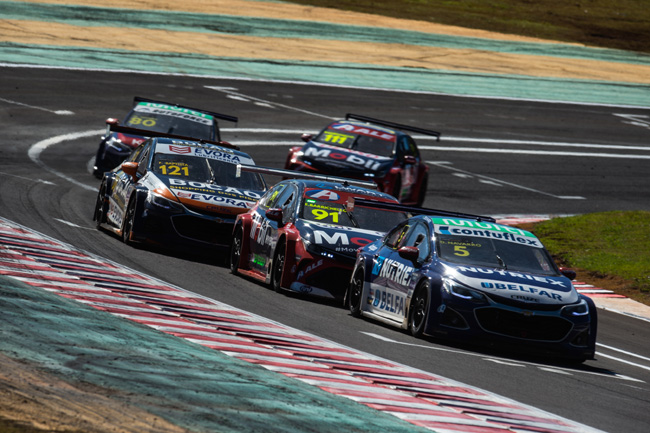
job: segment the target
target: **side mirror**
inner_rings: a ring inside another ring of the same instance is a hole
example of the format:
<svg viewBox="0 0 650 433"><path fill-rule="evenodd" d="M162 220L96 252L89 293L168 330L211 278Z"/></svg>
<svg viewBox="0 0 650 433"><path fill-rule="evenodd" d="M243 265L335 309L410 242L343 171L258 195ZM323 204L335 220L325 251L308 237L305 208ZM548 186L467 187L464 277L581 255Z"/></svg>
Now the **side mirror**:
<svg viewBox="0 0 650 433"><path fill-rule="evenodd" d="M273 208L266 211L266 217L270 220L276 222L280 225L283 225L283 214L282 209L277 208Z"/></svg>
<svg viewBox="0 0 650 433"><path fill-rule="evenodd" d="M577 277L577 273L573 270L568 268L560 267L559 269L562 274L566 277L573 281Z"/></svg>
<svg viewBox="0 0 650 433"><path fill-rule="evenodd" d="M398 254L403 258L409 260L413 262L417 261L419 257L419 250L417 247L411 246L404 246L398 249Z"/></svg>
<svg viewBox="0 0 650 433"><path fill-rule="evenodd" d="M303 133L301 137L301 138L304 142L308 142L312 140L313 139L313 135L308 133Z"/></svg>
<svg viewBox="0 0 650 433"><path fill-rule="evenodd" d="M414 156L410 155L405 155L404 158L404 163L413 165L417 163L417 159Z"/></svg>
<svg viewBox="0 0 650 433"><path fill-rule="evenodd" d="M121 170L132 178L135 183L136 180L136 175L139 165L138 163L134 162L124 162L120 167Z"/></svg>

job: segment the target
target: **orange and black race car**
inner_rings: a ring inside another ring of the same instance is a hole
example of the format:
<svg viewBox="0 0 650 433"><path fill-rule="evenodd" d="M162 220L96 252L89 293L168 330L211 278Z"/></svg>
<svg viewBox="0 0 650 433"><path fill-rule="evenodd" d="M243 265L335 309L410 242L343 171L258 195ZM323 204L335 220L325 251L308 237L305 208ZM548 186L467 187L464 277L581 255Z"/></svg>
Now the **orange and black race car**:
<svg viewBox="0 0 650 433"><path fill-rule="evenodd" d="M107 229L122 237L125 243L146 242L169 248L197 247L224 248L226 252L230 246L232 231L236 216L249 210L267 189L261 174L246 172L237 176L237 164L254 164L251 157L235 148L211 143L193 141L176 137L152 137L139 146L124 163L114 170L104 174L95 206L94 219L99 227ZM117 126L111 129L120 131L137 132L131 129Z"/></svg>
<svg viewBox="0 0 650 433"><path fill-rule="evenodd" d="M329 124L316 135L306 134L302 136L305 145L292 147L289 152L285 165L285 169L338 176L375 182L379 190L395 197L402 203L421 206L425 198L428 180L428 166L423 162L414 139L403 131L414 132L435 137L439 140L440 132L404 125L354 114L347 114L345 120L337 120Z"/></svg>

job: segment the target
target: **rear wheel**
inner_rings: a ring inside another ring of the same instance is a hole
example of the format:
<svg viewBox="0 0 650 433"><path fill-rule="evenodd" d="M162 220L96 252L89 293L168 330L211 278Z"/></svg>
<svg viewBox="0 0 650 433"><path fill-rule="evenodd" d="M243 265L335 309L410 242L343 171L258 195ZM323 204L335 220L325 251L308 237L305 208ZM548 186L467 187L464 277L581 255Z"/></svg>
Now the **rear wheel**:
<svg viewBox="0 0 650 433"><path fill-rule="evenodd" d="M363 268L358 268L354 274L351 280L349 288L349 306L351 315L355 317L361 317L361 307L364 278L364 272Z"/></svg>
<svg viewBox="0 0 650 433"><path fill-rule="evenodd" d="M430 299L429 294L429 284L425 282L419 286L411 302L409 325L412 336L419 337L423 336L429 312Z"/></svg>
<svg viewBox="0 0 650 433"><path fill-rule="evenodd" d="M237 230L231 245L230 258L230 270L232 274L237 275L240 273L238 272L240 261L242 248L243 236L243 232L240 226Z"/></svg>
<svg viewBox="0 0 650 433"><path fill-rule="evenodd" d="M286 255L286 244L280 242L276 249L272 266L271 284L273 288L276 292L281 292L282 288L281 285L282 277Z"/></svg>

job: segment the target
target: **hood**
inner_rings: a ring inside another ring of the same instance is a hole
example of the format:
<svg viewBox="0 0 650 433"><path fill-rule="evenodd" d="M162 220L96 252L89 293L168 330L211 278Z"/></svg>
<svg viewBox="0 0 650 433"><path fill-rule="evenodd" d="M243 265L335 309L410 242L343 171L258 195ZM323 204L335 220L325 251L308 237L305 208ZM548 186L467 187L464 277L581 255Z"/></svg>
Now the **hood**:
<svg viewBox="0 0 650 433"><path fill-rule="evenodd" d="M446 274L460 283L474 289L479 290L489 295L494 295L533 305L562 305L576 303L580 297L568 278L561 276L538 275L504 270L466 266L447 266Z"/></svg>
<svg viewBox="0 0 650 433"><path fill-rule="evenodd" d="M361 229L357 228L317 223L310 221L299 219L295 224L300 233L301 237L309 249L315 248L333 253L352 257L356 257L356 253L358 249L377 240L384 235L383 233L370 230Z"/></svg>
<svg viewBox="0 0 650 433"><path fill-rule="evenodd" d="M167 190L181 203L191 210L201 213L213 213L231 215L236 215L248 211L262 195L264 191L252 191L202 182L192 181L149 173L140 181L151 190Z"/></svg>
<svg viewBox="0 0 650 433"><path fill-rule="evenodd" d="M381 177L389 170L393 163L393 159L376 155L310 141L302 147L302 157L303 161L318 169L325 169L330 172L338 174L350 173L359 176L368 173Z"/></svg>

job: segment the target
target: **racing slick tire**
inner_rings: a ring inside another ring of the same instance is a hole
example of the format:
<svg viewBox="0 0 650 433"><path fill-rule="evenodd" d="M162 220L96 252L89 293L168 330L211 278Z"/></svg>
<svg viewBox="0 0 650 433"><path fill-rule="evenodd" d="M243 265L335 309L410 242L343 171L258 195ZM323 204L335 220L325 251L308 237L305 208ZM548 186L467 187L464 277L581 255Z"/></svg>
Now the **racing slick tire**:
<svg viewBox="0 0 650 433"><path fill-rule="evenodd" d="M241 256L243 240L243 231L241 227L237 229L231 245L229 261L230 270L233 275L239 275L239 267Z"/></svg>
<svg viewBox="0 0 650 433"><path fill-rule="evenodd" d="M122 239L125 244L129 245L133 245L133 227L136 214L136 202L135 198L130 200L124 219L122 227Z"/></svg>
<svg viewBox="0 0 650 433"><path fill-rule="evenodd" d="M360 317L362 313L361 312L361 304L363 288L365 270L360 266L355 272L350 282L349 289L349 304L350 314L354 317Z"/></svg>
<svg viewBox="0 0 650 433"><path fill-rule="evenodd" d="M423 336L428 317L430 301L429 290L429 282L424 282L417 288L411 302L411 306L409 316L409 328L412 335L419 338Z"/></svg>
<svg viewBox="0 0 650 433"><path fill-rule="evenodd" d="M96 228L100 229L101 225L106 222L107 203L105 197L106 186L103 183L98 193L95 208L93 219L96 223Z"/></svg>
<svg viewBox="0 0 650 433"><path fill-rule="evenodd" d="M271 285L274 290L279 293L282 291L281 282L282 282L282 278L286 256L286 242L279 242L275 252L272 266L271 281Z"/></svg>

